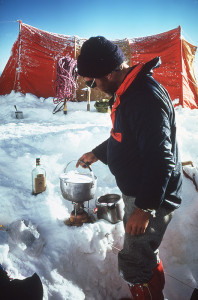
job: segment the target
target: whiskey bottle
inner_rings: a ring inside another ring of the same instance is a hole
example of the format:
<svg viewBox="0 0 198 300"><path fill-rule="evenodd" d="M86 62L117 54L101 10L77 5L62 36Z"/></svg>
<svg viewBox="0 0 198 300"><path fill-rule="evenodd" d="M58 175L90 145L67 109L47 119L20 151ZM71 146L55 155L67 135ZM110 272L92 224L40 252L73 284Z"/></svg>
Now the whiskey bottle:
<svg viewBox="0 0 198 300"><path fill-rule="evenodd" d="M46 190L46 172L44 168L40 165L40 158L36 158L36 169L35 167L32 171L32 194L36 195L37 194L41 193Z"/></svg>

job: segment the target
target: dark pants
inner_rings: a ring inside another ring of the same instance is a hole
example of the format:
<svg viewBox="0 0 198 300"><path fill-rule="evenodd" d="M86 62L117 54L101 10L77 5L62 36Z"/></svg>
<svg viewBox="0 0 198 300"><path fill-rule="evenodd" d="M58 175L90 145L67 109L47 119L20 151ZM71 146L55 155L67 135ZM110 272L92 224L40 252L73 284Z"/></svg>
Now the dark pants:
<svg viewBox="0 0 198 300"><path fill-rule="evenodd" d="M153 274L153 270L156 266L159 261L159 247L167 227L173 216L173 211L160 206L156 213L156 217L151 216L148 226L145 233L138 236L132 236L129 234L125 233L124 245L122 250L118 253L118 264L121 277L129 284L146 283L151 279ZM125 204L124 226L126 227L127 221L136 207L134 203L136 198L132 197L123 195L123 200Z"/></svg>

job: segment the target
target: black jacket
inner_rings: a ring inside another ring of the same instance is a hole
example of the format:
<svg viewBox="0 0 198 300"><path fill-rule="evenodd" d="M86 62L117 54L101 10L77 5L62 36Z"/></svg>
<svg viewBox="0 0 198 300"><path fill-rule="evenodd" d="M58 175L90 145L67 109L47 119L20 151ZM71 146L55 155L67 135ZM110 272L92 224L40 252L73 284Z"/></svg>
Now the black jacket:
<svg viewBox="0 0 198 300"><path fill-rule="evenodd" d="M117 109L115 117L114 130L122 134L122 139L120 143L111 136L104 142L92 150L96 157L108 165L113 175L115 176L117 184L123 194L136 197L136 206L143 209L156 209L161 205L175 209L180 206L181 200L182 174L182 169L178 154L178 149L176 139L176 131L175 114L171 99L164 87L152 78L152 70L159 65L159 58L156 58L146 64L126 91L120 96L120 104Z"/></svg>

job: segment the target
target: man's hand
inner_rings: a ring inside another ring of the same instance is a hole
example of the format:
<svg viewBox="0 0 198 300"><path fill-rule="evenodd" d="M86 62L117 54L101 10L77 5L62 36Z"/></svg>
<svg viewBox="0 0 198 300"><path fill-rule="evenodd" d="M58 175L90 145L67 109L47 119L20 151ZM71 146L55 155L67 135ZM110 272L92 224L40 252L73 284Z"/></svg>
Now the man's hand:
<svg viewBox="0 0 198 300"><path fill-rule="evenodd" d="M132 236L137 235L139 235L145 233L145 231L149 223L150 216L150 212L145 212L140 209L141 208L136 208L129 218L127 223L126 226L126 233L128 233L132 235Z"/></svg>
<svg viewBox="0 0 198 300"><path fill-rule="evenodd" d="M89 153L85 153L82 157L81 156L76 165L76 169L77 167L78 169L79 165L84 168L87 168L87 165L90 165L95 162L99 160L98 159L94 154L93 152L87 152ZM85 163L87 164L84 164Z"/></svg>

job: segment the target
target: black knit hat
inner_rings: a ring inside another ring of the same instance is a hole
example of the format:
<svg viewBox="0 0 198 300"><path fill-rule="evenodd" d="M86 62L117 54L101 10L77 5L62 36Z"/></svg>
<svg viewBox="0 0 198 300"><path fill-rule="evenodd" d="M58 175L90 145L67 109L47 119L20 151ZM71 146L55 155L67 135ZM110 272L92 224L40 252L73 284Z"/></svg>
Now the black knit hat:
<svg viewBox="0 0 198 300"><path fill-rule="evenodd" d="M121 65L125 58L123 53L121 49L116 45L102 36L98 36L96 37L92 37L85 42L84 43L81 49L81 53L78 57L77 62L78 74L84 77L100 78L110 73L114 70Z"/></svg>

